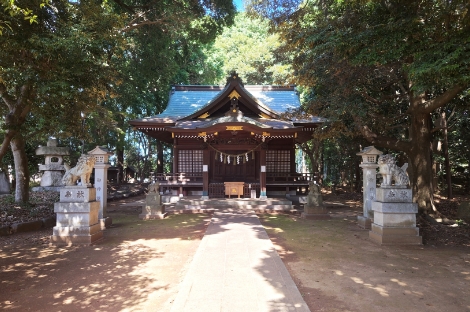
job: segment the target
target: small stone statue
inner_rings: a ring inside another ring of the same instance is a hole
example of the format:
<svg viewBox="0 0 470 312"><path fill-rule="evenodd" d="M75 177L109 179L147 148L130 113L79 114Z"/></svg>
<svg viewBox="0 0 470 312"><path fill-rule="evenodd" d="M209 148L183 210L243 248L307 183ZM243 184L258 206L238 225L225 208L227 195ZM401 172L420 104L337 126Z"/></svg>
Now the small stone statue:
<svg viewBox="0 0 470 312"><path fill-rule="evenodd" d="M151 183L148 188L148 194L155 193L159 194L159 183L160 182L156 181L152 183Z"/></svg>
<svg viewBox="0 0 470 312"><path fill-rule="evenodd" d="M392 186L392 179L395 183L395 186L405 186L405 187L409 185L409 178L406 172L407 166L408 168L408 163L405 163L401 168L396 165L396 161L394 157L389 154L385 154L387 155L382 155L378 157L379 173L382 175L383 179L381 186Z"/></svg>
<svg viewBox="0 0 470 312"><path fill-rule="evenodd" d="M319 185L313 182L309 182L309 195L319 195L321 194L320 187Z"/></svg>
<svg viewBox="0 0 470 312"><path fill-rule="evenodd" d="M63 178L62 177L62 182L67 186L75 186L77 179L81 179L82 186L88 186L89 184L90 176L92 172L96 159L93 155L88 155L82 154L78 161L76 166L72 168L65 164L67 170Z"/></svg>

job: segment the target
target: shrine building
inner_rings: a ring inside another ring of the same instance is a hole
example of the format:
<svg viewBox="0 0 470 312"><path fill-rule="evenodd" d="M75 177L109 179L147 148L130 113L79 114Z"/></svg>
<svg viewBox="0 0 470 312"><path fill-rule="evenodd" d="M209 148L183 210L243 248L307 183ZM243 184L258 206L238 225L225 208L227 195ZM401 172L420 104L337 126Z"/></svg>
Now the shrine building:
<svg viewBox="0 0 470 312"><path fill-rule="evenodd" d="M313 180L313 173L296 172L296 163L295 159L296 143L303 143L311 139L313 130L324 122L321 117L310 117L306 119L286 119L282 115L292 109L300 108L299 96L293 86L273 86L243 85L237 74L232 74L225 86L179 85L172 88L168 106L160 115L129 121L135 129L159 140L173 145L173 172L156 175L162 187L177 193L187 195L199 195L205 198L218 198L233 195L244 197L256 196L260 198L286 196L306 189L308 182ZM230 192L227 185L232 187Z"/></svg>

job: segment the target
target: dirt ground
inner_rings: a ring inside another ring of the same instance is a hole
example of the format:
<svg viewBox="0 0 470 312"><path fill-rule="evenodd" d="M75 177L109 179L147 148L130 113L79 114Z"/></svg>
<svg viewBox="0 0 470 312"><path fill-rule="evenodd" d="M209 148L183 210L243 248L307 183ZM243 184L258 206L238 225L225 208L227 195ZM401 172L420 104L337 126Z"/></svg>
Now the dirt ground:
<svg viewBox="0 0 470 312"><path fill-rule="evenodd" d="M47 229L37 232L17 234L0 238L0 309L7 311L169 311L179 285L207 227L211 216L199 214L172 215L163 220L142 221L137 218L141 208L131 204L142 197L138 197L110 203L107 214L113 218L113 226L105 231L104 239L91 246L50 247L47 241L53 230ZM334 198L338 200L349 201L350 208L330 208L332 218L328 220L306 220L290 215L260 215L261 221L312 311L470 311L470 247L464 244L457 245L433 244L405 247L379 246L368 240L368 231L357 227L355 219L361 208L348 199Z"/></svg>
<svg viewBox="0 0 470 312"><path fill-rule="evenodd" d="M208 215L174 215L164 220L140 221L138 215L141 211L141 206L123 206L122 203L136 201L139 197L111 203L108 207L108 215L113 218L113 226L105 231L104 239L91 246L78 246L58 248L49 246L49 237L52 233L52 229L31 233L22 233L0 238L0 310L11 311L168 311L189 263L198 246L210 219Z"/></svg>

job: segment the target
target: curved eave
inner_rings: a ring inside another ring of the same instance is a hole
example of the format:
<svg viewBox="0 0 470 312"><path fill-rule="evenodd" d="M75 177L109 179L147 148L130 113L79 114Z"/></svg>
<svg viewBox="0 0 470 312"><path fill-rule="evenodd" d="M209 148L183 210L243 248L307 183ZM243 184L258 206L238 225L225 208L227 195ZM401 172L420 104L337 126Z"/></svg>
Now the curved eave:
<svg viewBox="0 0 470 312"><path fill-rule="evenodd" d="M187 129L179 127L168 127L167 130L176 133L192 133L200 131L210 132L233 131L227 127L242 127L242 130L236 130L239 131L247 131L261 133L259 132L286 133L293 133L297 132L302 131L302 127L293 127L282 129L275 129L271 127L260 127L256 125L251 124L242 122L227 122L229 123L218 124L212 125L208 127L204 127L188 128Z"/></svg>

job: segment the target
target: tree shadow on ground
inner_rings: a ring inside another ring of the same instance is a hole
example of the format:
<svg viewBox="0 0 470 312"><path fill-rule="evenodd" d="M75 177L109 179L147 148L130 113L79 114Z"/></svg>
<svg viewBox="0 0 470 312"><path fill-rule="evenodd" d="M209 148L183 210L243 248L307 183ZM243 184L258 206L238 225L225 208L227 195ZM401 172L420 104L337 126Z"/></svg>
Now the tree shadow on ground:
<svg viewBox="0 0 470 312"><path fill-rule="evenodd" d="M197 247L206 227L207 215L176 215L164 220L143 221L138 219L138 210L125 209L112 214L114 226L104 231L104 238L90 246L51 247L47 244L38 245L24 244L4 244L0 251L0 309L5 310L65 311L90 310L102 311L151 309L152 304L163 304L157 300L166 300L168 288L175 287L179 281L179 275L174 273L180 271Z"/></svg>
<svg viewBox="0 0 470 312"><path fill-rule="evenodd" d="M369 240L368 231L358 227L356 220L349 218L333 218L329 220L307 220L284 216L263 216L261 220L277 250L294 278L311 310L342 311L357 311L368 310L372 306L380 306L382 311L422 311L430 309L453 311L462 311L468 308L470 302L464 291L468 288L470 255L468 248L440 248L421 246L380 246Z"/></svg>

